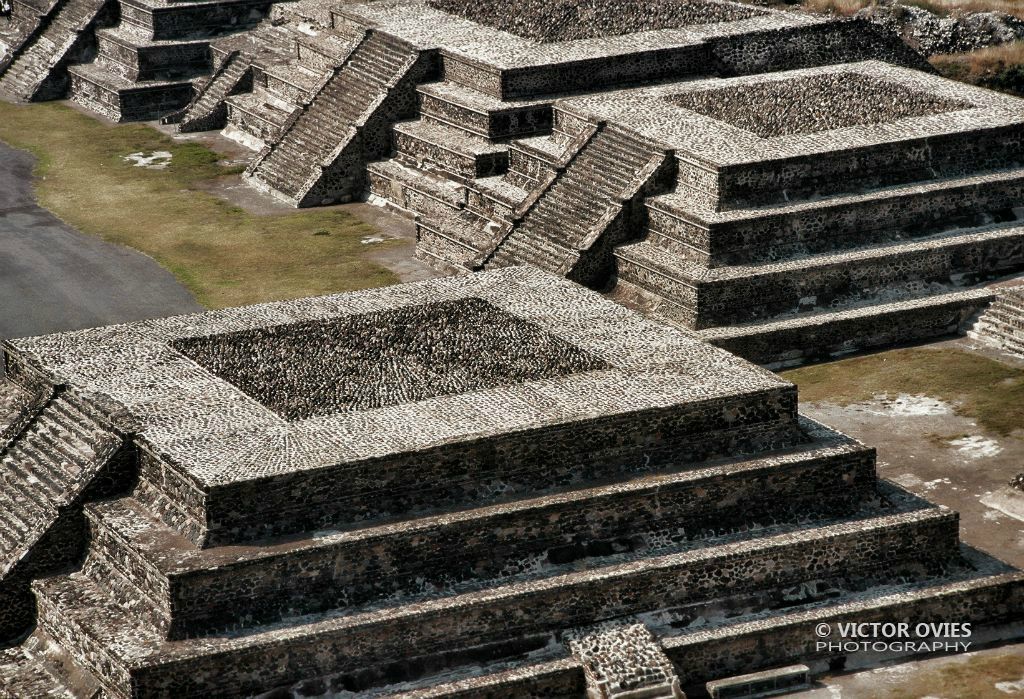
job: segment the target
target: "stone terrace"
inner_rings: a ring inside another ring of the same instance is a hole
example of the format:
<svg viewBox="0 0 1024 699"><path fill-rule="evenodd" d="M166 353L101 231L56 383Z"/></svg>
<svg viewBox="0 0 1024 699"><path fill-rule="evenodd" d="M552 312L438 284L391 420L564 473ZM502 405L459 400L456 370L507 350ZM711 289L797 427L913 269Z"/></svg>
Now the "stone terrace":
<svg viewBox="0 0 1024 699"><path fill-rule="evenodd" d="M372 191L417 215L420 257L451 273L529 263L612 293L614 298L653 311L708 340L757 362L776 365L956 332L994 297L985 284L1024 267L1024 228L1021 224L1023 107L1021 100L884 63L870 61L726 78L694 79L564 98L555 102L552 134L511 141L505 175L460 170L454 161L415 152L414 129L398 124L395 160L370 166ZM427 120L434 119L436 89L422 89ZM433 165L433 180L397 168L421 167L424 161ZM437 174L459 183L442 185Z"/></svg>
<svg viewBox="0 0 1024 699"><path fill-rule="evenodd" d="M4 478L0 481L3 593L21 613L0 617L7 635L31 634L0 651L0 674L14 695L145 697L284 696L354 692L372 697L577 697L602 686L675 695L711 680L801 661L818 673L838 661L836 654L815 649L814 623L876 618L916 621L952 618L974 624L975 639L1005 639L1020 620L1024 575L959 544L957 515L876 480L874 450L798 415L795 388L773 374L552 275L524 267L343 295L292 301L6 342ZM847 654L851 666L874 658ZM59 472L78 464L76 481ZM64 457L39 461L40 449Z"/></svg>

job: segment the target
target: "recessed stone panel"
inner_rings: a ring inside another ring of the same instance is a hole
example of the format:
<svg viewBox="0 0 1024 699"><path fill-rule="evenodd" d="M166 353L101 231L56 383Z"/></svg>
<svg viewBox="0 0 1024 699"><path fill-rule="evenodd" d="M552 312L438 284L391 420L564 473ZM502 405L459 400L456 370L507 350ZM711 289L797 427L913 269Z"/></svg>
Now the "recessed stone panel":
<svg viewBox="0 0 1024 699"><path fill-rule="evenodd" d="M606 362L477 297L351 316L332 320L306 322L175 341L172 347L289 420L371 409L470 391L482 390L610 367Z"/></svg>
<svg viewBox="0 0 1024 699"><path fill-rule="evenodd" d="M717 89L688 92L665 97L670 103L726 123L765 138L822 132L851 127L895 122L903 119L926 116L972 108L972 102L953 99L908 87L895 82L847 72L814 75L788 80L776 80L743 84Z"/></svg>

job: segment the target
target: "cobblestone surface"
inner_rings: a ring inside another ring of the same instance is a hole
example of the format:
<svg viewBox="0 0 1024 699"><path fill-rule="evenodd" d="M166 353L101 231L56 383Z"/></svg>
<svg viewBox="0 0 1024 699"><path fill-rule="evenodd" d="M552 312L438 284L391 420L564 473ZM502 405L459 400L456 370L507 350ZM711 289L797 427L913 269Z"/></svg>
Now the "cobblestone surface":
<svg viewBox="0 0 1024 699"><path fill-rule="evenodd" d="M607 368L608 364L534 326L479 299L469 299L366 314L337 321L296 323L263 331L248 331L179 341L172 346L290 420L383 407L438 396L479 390Z"/></svg>
<svg viewBox="0 0 1024 699"><path fill-rule="evenodd" d="M903 119L973 108L973 103L943 97L896 83L855 74L831 73L783 82L768 82L676 95L668 98L671 103L752 132L763 138L828 131L841 128L893 122Z"/></svg>
<svg viewBox="0 0 1024 699"><path fill-rule="evenodd" d="M624 3L613 0L595 0L584 2L573 0L525 0L519 3L511 4L497 0L429 0L430 6L498 29L541 42L554 42L605 37L645 31L678 28L684 26L741 20L765 14L762 10L729 3L719 3L712 0L640 0Z"/></svg>

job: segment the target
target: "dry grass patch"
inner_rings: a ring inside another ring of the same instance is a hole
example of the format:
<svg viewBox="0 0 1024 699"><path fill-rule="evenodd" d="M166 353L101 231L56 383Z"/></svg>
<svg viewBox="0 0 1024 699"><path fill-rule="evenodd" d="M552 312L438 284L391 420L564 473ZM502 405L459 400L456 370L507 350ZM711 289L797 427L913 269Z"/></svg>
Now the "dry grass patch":
<svg viewBox="0 0 1024 699"><path fill-rule="evenodd" d="M139 250L168 268L206 307L217 308L360 289L396 283L396 275L364 258L365 252L382 244L364 245L361 240L378 232L372 227L341 210L311 210L264 216L251 214L201 189L201 185L238 172L219 163L219 156L200 144L177 142L151 127L138 124L107 125L60 104L13 105L0 102L0 140L32 152L38 158L36 191L41 204L76 229ZM171 163L164 169L137 167L123 158L130 153L171 152Z"/></svg>
<svg viewBox="0 0 1024 699"><path fill-rule="evenodd" d="M1020 655L1003 654L987 657L975 657L963 662L950 663L927 673L917 672L913 679L898 687L878 690L877 699L920 699L924 697L959 697L975 699L1006 699L1024 692L1024 671Z"/></svg>
<svg viewBox="0 0 1024 699"><path fill-rule="evenodd" d="M782 372L782 376L798 385L801 399L810 402L825 402L842 405L866 401L880 395L896 396L900 394L929 396L953 404L958 414L977 420L979 425L998 435L1006 435L1024 428L1024 370L977 354L955 349L934 349L913 348L895 350L817 365L813 365Z"/></svg>
<svg viewBox="0 0 1024 699"><path fill-rule="evenodd" d="M971 53L934 56L929 60L939 73L946 77L968 83L1019 95L1024 95L1024 41L1011 44L983 49Z"/></svg>

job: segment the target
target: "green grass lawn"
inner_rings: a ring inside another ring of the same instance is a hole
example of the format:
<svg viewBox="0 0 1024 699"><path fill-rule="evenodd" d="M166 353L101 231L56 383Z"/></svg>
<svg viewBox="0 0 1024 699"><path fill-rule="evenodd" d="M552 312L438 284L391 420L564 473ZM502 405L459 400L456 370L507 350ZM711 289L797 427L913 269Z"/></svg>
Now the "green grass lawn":
<svg viewBox="0 0 1024 699"><path fill-rule="evenodd" d="M954 404L959 414L977 420L979 425L996 434L1005 435L1024 427L1024 370L977 354L956 349L934 349L912 348L895 350L785 371L781 375L799 386L801 401L832 403L842 405L869 400L877 395L895 396L901 394L930 396Z"/></svg>
<svg viewBox="0 0 1024 699"><path fill-rule="evenodd" d="M342 210L309 210L264 216L251 214L201 189L239 171L218 164L219 156L200 144L177 142L149 126L135 124L107 125L61 104L11 105L0 101L0 140L38 156L36 193L41 204L76 229L144 252L175 274L203 306L217 308L360 289L396 283L397 279L390 271L364 258L373 245L363 245L360 240L377 230ZM168 150L174 156L165 170L144 169L124 160L125 154Z"/></svg>

